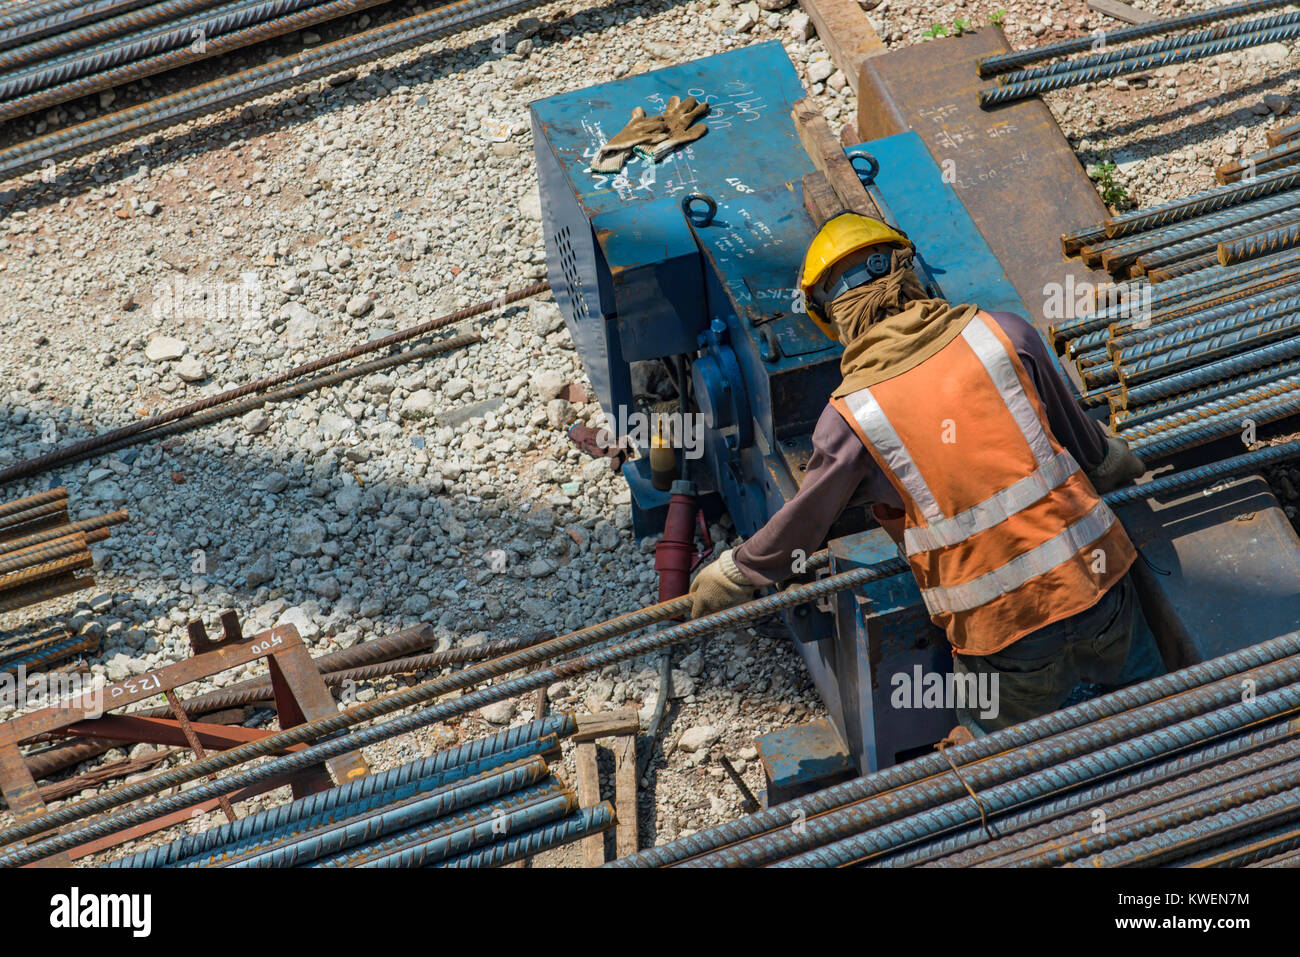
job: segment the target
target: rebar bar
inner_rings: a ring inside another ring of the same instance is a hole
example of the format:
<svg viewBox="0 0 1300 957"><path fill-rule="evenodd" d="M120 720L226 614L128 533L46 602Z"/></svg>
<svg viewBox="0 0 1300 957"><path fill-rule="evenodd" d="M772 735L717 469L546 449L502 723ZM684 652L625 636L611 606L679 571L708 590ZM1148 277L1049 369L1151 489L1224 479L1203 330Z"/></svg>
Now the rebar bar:
<svg viewBox="0 0 1300 957"><path fill-rule="evenodd" d="M1011 726L946 750L947 758L935 752L792 800L777 807L706 829L667 845L649 849L607 865L615 867L660 867L678 863L789 825L794 820L806 822L837 808L874 798L916 783L952 775L948 759L963 768L1057 735L1073 732L1093 724L1300 652L1300 632L1292 633ZM1293 453L1300 449L1300 441L1291 444Z"/></svg>
<svg viewBox="0 0 1300 957"><path fill-rule="evenodd" d="M1239 411L1262 401L1286 397L1300 390L1300 374L1293 374L1221 397L1141 424L1122 428L1120 434L1131 443L1166 434L1182 426L1202 425L1223 413L1245 414Z"/></svg>
<svg viewBox="0 0 1300 957"><path fill-rule="evenodd" d="M80 97L234 51L389 2L386 0L241 0L228 11L197 15L186 19L189 26L166 24L146 37L130 37L67 56L57 63L40 63L18 74L0 78L0 121L36 113ZM267 14L274 9L293 12Z"/></svg>
<svg viewBox="0 0 1300 957"><path fill-rule="evenodd" d="M1094 67L1075 70L1020 83L1013 83L981 91L979 95L980 106L985 108L1030 97L1041 93L1186 62L1292 38L1300 35L1300 24L1290 24L1197 44L1193 46L1108 62Z"/></svg>
<svg viewBox="0 0 1300 957"><path fill-rule="evenodd" d="M1194 388L1219 382L1243 373L1272 366L1280 362L1300 357L1300 342L1293 338L1281 340L1262 347L1131 387L1121 386L1117 401L1123 409L1141 406L1159 399L1184 393Z"/></svg>
<svg viewBox="0 0 1300 957"><path fill-rule="evenodd" d="M9 554L74 534L83 532L87 533L125 523L129 518L129 512L123 508L113 512L87 519L80 520L11 540L0 542L0 555Z"/></svg>
<svg viewBox="0 0 1300 957"><path fill-rule="evenodd" d="M0 151L0 181L42 167L47 159L56 162L88 149L99 149L213 112L336 73L382 57L388 57L490 20L539 5L543 0L459 0L434 9L218 79L186 91L91 120Z"/></svg>
<svg viewBox="0 0 1300 957"><path fill-rule="evenodd" d="M1239 701L1104 747L1075 752L1075 756L1035 769L1023 756L1009 763L1027 765L1023 776L985 784L991 775L977 766L963 768L963 774L980 796L979 806L968 800L964 788L938 785L923 790L929 794L882 795L869 808L849 808L804 822L801 833L758 838L740 847L723 849L694 864L699 867L773 862L776 867L840 867L896 847L901 841L978 821L981 807L987 812L996 813L1093 779L1101 774L1166 755L1268 719L1300 709L1300 685L1290 684L1242 702L1240 687L1233 682L1229 699ZM935 804L937 794L950 794L949 803ZM1062 755L1070 753L1071 748L1057 748ZM1089 740L1086 730L1079 738ZM895 812L887 818L885 808Z"/></svg>
<svg viewBox="0 0 1300 957"><path fill-rule="evenodd" d="M334 809L355 806L376 806L383 795L415 782L433 778L438 784L450 783L510 761L552 749L558 736L566 737L576 732L576 719L568 713L537 720L449 749L437 752L425 758L293 801L196 834L183 837L167 845L148 849L107 865L117 867L158 867L173 864Z"/></svg>
<svg viewBox="0 0 1300 957"><path fill-rule="evenodd" d="M159 23L166 22L179 15L220 6L229 0L146 0L146 7L105 19L98 19L84 26L62 30L55 36L31 42L0 52L0 70L10 70L34 62L49 61L57 54L78 49Z"/></svg>
<svg viewBox="0 0 1300 957"><path fill-rule="evenodd" d="M1113 431L1137 427L1172 414L1244 391L1269 382L1289 376L1300 375L1300 360L1293 360L1278 365L1257 370L1208 386L1195 389L1127 411L1116 406L1111 412L1111 426Z"/></svg>
<svg viewBox="0 0 1300 957"><path fill-rule="evenodd" d="M1228 266L1266 254L1294 248L1300 244L1300 221L1272 228L1264 229L1251 235L1220 242L1217 248L1217 259L1220 265Z"/></svg>
<svg viewBox="0 0 1300 957"><path fill-rule="evenodd" d="M1023 69L999 75L996 81L1002 85L1026 82L1080 70L1090 69L1117 61L1158 54L1229 37L1234 37L1293 24L1300 22L1300 14L1286 13L1257 19L1217 25L1206 29L1156 40L1134 46L1104 47L1100 52L1043 66Z"/></svg>
<svg viewBox="0 0 1300 957"><path fill-rule="evenodd" d="M1293 207L1253 219L1203 235L1165 246L1144 254L1136 259L1134 267L1148 273L1154 268L1199 256L1215 253L1221 244L1236 239L1251 236L1261 231L1300 223L1300 216ZM1257 254L1275 253L1292 247L1279 247L1275 249L1260 249ZM1236 264L1222 262L1216 254L1214 261L1223 266ZM1207 262L1195 268L1206 268L1214 263Z"/></svg>
<svg viewBox="0 0 1300 957"><path fill-rule="evenodd" d="M612 806L607 800L593 807L581 809L576 814L562 820L498 842L487 847L435 864L436 867L463 868L499 867L606 830L615 824L615 814Z"/></svg>
<svg viewBox="0 0 1300 957"><path fill-rule="evenodd" d="M1294 389L1281 395L1265 398L1193 422L1178 426L1135 440L1131 444L1135 451L1149 461L1155 461L1184 450L1235 434L1249 434L1255 427L1280 420L1300 413L1300 393Z"/></svg>
<svg viewBox="0 0 1300 957"><path fill-rule="evenodd" d="M1121 366L1132 365L1141 360L1217 336L1224 333L1300 312L1300 295L1292 295L1264 304L1231 310L1219 316L1199 315L1204 321L1186 323L1180 328L1154 327L1141 333L1137 341L1130 341L1121 345L1116 339L1108 344L1109 357Z"/></svg>
<svg viewBox="0 0 1300 957"><path fill-rule="evenodd" d="M1126 388L1190 368L1203 365L1292 336L1300 326L1300 310L1293 310L1264 321L1238 326L1199 341L1118 366L1118 377Z"/></svg>
<svg viewBox="0 0 1300 957"><path fill-rule="evenodd" d="M404 868L432 866L495 842L503 835L526 833L538 827L553 824L573 813L577 808L577 800L571 792L562 791L537 802L504 812L470 826L407 844L386 854L370 857L355 866L367 868Z"/></svg>
<svg viewBox="0 0 1300 957"><path fill-rule="evenodd" d="M1244 176L1252 176L1296 165L1300 160L1300 144L1290 144L1279 149L1253 154L1240 161L1232 161L1215 168L1216 181L1223 185L1238 181Z"/></svg>
<svg viewBox="0 0 1300 957"><path fill-rule="evenodd" d="M1242 16L1286 5L1290 0L1247 0L1238 3L1170 18L1159 19L1106 32L1099 37L1093 34L1059 41L1027 49L982 58L977 64L978 76L987 77L1021 68L1027 64L1091 49L1099 42L1104 46L1174 31L1237 16Z"/></svg>
<svg viewBox="0 0 1300 957"><path fill-rule="evenodd" d="M68 491L66 487L61 486L50 490L0 504L0 518L11 516L52 503L62 501L66 502L68 498Z"/></svg>
<svg viewBox="0 0 1300 957"><path fill-rule="evenodd" d="M1269 146L1277 146L1300 135L1300 122L1297 122L1266 132L1266 141Z"/></svg>
<svg viewBox="0 0 1300 957"><path fill-rule="evenodd" d="M540 281L510 291L499 296L399 331L302 364L286 371L227 390L74 443L0 470L0 486L64 463L79 459L148 430L213 409L364 355L425 336L437 330L538 295L550 288L548 281Z"/></svg>
<svg viewBox="0 0 1300 957"><path fill-rule="evenodd" d="M975 826L874 859L870 866L891 868L915 866L942 859L945 866L972 866L999 854L1002 848L1020 847L1073 830L1080 810L1101 802L1121 800L1163 782L1203 774L1212 780L1222 762L1278 741L1296 737L1300 732L1292 723L1279 723L1205 746L1167 761L1145 766L1133 771L1025 808L1012 814L994 817L988 824L996 836L992 842L983 826ZM1095 818L1088 811L1089 824Z"/></svg>
<svg viewBox="0 0 1300 957"><path fill-rule="evenodd" d="M389 797L379 806L357 815L307 819L296 823L288 834L274 832L261 835L255 847L221 847L203 861L194 860L181 866L258 867L293 867L412 828L454 812L477 806L543 781L550 773L545 760L532 756L488 771L476 777L402 798Z"/></svg>
<svg viewBox="0 0 1300 957"><path fill-rule="evenodd" d="M1220 812L1205 820L1195 821L1065 865L1066 867L1151 866L1183 857L1195 850L1221 845L1237 837L1252 834L1273 824L1291 820L1300 815L1300 787L1257 799L1249 804Z"/></svg>
<svg viewBox="0 0 1300 957"><path fill-rule="evenodd" d="M47 4L34 4L0 16L0 50L35 41L44 37L145 6L155 0L57 0Z"/></svg>
<svg viewBox="0 0 1300 957"><path fill-rule="evenodd" d="M1287 191L1266 196L1254 201L1134 235L1105 240L1106 245L1098 253L1105 269L1112 272L1127 268L1141 256L1160 247L1184 241L1224 228L1229 228L1262 216L1300 207L1300 191Z"/></svg>
<svg viewBox="0 0 1300 957"><path fill-rule="evenodd" d="M1300 170L1280 170L1274 173L1260 175L1250 182L1240 182L1227 186L1218 186L1146 209L1129 212L1107 218L1103 223L1108 237L1121 236L1186 220L1265 196L1300 187Z"/></svg>
<svg viewBox="0 0 1300 957"><path fill-rule="evenodd" d="M1213 306L1169 318L1159 317L1127 323L1122 327L1114 324L1110 329L1110 337L1101 345L1112 355L1134 345L1182 330L1205 325L1228 317L1240 315L1252 309L1300 295L1300 276L1294 281L1224 301Z"/></svg>

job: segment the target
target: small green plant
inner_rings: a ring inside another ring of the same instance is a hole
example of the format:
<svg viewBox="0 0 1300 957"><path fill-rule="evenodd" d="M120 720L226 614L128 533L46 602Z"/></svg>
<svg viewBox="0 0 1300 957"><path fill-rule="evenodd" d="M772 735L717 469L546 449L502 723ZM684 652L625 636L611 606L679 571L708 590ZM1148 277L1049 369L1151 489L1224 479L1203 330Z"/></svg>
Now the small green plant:
<svg viewBox="0 0 1300 957"><path fill-rule="evenodd" d="M935 24L922 33L923 37L936 38L947 36L947 28L941 24Z"/></svg>
<svg viewBox="0 0 1300 957"><path fill-rule="evenodd" d="M965 18L959 18L953 22L952 32L954 37L959 37L972 29L970 24Z"/></svg>
<svg viewBox="0 0 1300 957"><path fill-rule="evenodd" d="M1007 12L1005 9L998 9L989 15L989 22L994 25L1001 26L1006 16Z"/></svg>
<svg viewBox="0 0 1300 957"><path fill-rule="evenodd" d="M1108 154L1104 160L1094 166L1089 175L1092 180L1098 184L1103 202L1114 208L1126 208L1130 203L1129 197L1125 188L1114 180L1117 167L1112 158Z"/></svg>

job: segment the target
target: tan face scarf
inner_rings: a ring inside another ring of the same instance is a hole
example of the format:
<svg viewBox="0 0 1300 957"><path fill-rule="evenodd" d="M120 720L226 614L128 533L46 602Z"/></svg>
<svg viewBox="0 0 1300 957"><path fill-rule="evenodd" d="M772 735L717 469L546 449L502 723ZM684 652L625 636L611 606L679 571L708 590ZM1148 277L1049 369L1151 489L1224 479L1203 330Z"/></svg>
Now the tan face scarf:
<svg viewBox="0 0 1300 957"><path fill-rule="evenodd" d="M845 347L841 362L843 381L832 395L839 397L866 388L909 370L935 354L955 338L978 311L978 307L968 304L950 305L943 299L929 298L917 275L910 267L912 256L909 250L896 249L893 254L893 269L889 275L851 290L838 297L830 306L830 316Z"/></svg>

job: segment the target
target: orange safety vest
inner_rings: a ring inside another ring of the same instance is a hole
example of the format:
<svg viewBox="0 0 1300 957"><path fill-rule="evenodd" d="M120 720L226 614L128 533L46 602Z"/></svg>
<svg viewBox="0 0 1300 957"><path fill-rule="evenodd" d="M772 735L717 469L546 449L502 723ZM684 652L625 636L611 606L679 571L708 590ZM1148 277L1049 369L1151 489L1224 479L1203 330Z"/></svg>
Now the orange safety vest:
<svg viewBox="0 0 1300 957"><path fill-rule="evenodd" d="M905 514L901 536L892 531L912 569L933 622L944 629L956 653L988 655L1047 625L1089 609L1128 571L1137 554L1124 529L1073 458L1052 435L1040 399L1008 338L992 318L981 312L972 317L960 335L919 365L872 386L832 400L900 494Z"/></svg>

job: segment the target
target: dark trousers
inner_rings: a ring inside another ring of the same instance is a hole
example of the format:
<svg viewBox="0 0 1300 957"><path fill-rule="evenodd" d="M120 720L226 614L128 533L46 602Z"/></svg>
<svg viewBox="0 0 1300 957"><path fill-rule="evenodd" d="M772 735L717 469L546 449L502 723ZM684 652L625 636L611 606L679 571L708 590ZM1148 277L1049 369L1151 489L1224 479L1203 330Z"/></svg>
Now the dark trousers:
<svg viewBox="0 0 1300 957"><path fill-rule="evenodd" d="M1155 640L1142 615L1131 575L1125 575L1091 608L1025 636L999 652L984 656L954 655L954 674L974 677L981 687L992 687L992 706L985 708L959 706L956 710L959 722L977 736L1057 710L1081 681L1098 684L1109 690L1155 677L1165 671Z"/></svg>

